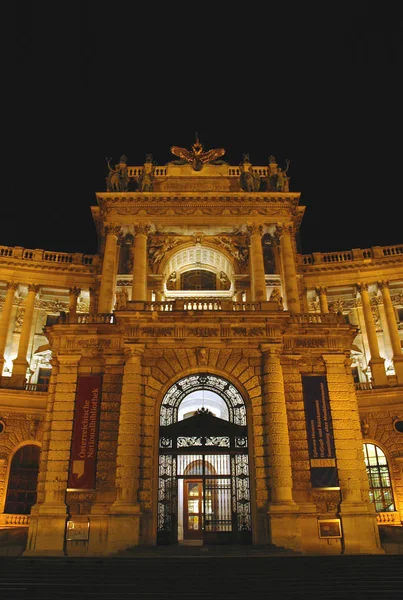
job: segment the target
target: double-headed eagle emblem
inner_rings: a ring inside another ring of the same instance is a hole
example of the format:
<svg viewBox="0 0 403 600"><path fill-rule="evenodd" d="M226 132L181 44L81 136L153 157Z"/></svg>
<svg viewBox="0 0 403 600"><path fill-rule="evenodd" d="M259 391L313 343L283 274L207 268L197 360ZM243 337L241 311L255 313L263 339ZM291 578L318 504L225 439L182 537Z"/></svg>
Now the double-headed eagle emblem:
<svg viewBox="0 0 403 600"><path fill-rule="evenodd" d="M212 149L208 151L203 151L203 146L200 142L196 134L196 140L192 147L191 151L181 147L173 146L169 149L174 155L179 157L183 162L183 164L190 163L192 167L195 171L200 171L203 167L204 164L213 162L225 154L225 150L221 148Z"/></svg>

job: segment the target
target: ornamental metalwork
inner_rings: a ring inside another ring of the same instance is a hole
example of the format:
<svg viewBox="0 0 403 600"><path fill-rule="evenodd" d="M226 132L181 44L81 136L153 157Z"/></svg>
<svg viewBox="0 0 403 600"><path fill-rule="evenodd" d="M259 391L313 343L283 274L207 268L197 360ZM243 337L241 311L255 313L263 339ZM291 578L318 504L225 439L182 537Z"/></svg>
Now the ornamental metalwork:
<svg viewBox="0 0 403 600"><path fill-rule="evenodd" d="M180 380L169 389L162 403L160 415L158 508L157 520L158 524L157 538L159 544L174 544L183 539L200 539L204 543L252 543L252 533L250 495L250 481L247 432L246 409L242 396L232 384L219 376L203 373L188 376ZM211 390L224 400L228 410L228 420L217 417L207 409L201 408L189 417L178 421L178 410L181 403L189 394L198 390Z"/></svg>

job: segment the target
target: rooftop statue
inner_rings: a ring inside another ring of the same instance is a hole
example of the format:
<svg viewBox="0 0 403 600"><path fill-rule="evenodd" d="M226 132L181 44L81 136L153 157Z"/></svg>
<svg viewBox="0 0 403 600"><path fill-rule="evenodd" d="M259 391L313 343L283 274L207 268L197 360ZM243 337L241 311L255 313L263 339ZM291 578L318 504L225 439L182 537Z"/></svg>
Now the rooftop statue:
<svg viewBox="0 0 403 600"><path fill-rule="evenodd" d="M290 160L286 158L286 167L283 169L278 167L275 157L272 154L269 159L267 182L267 191L273 192L277 191L284 192L289 192L289 181L290 179L287 175L288 169L289 171Z"/></svg>
<svg viewBox="0 0 403 600"><path fill-rule="evenodd" d="M108 166L109 172L106 182L107 190L109 193L114 191L119 192L127 191L129 183L129 178L127 166L127 158L124 154L120 158L120 162L116 164L114 168L111 167L110 162L110 158L106 160Z"/></svg>
<svg viewBox="0 0 403 600"><path fill-rule="evenodd" d="M203 146L200 142L196 133L196 140L190 151L184 148L176 146L171 146L170 151L182 160L176 164L183 164L190 163L194 171L200 171L205 163L212 163L225 154L225 150L221 148L212 149L208 151L203 151Z"/></svg>
<svg viewBox="0 0 403 600"><path fill-rule="evenodd" d="M250 161L249 154L243 154L243 160L239 163L240 173L240 181L241 189L248 192L259 191L260 187L260 177L258 173L254 172L253 167Z"/></svg>
<svg viewBox="0 0 403 600"><path fill-rule="evenodd" d="M153 160L152 154L147 154L145 162L139 178L139 188L141 192L153 191L153 184L155 168L156 164Z"/></svg>

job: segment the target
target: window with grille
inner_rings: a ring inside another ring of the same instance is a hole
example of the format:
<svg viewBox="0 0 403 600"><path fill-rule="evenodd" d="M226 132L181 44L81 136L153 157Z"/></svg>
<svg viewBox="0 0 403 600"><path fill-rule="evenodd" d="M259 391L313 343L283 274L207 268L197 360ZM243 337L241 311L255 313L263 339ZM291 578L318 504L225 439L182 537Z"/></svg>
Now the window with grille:
<svg viewBox="0 0 403 600"><path fill-rule="evenodd" d="M216 277L215 273L206 270L194 269L196 270L187 271L181 275L181 289L186 290L216 290Z"/></svg>
<svg viewBox="0 0 403 600"><path fill-rule="evenodd" d="M364 453L365 461L369 483L370 493L370 500L375 506L376 512L395 511L395 507L393 497L390 474L387 460L385 455L379 447L373 444L364 443Z"/></svg>

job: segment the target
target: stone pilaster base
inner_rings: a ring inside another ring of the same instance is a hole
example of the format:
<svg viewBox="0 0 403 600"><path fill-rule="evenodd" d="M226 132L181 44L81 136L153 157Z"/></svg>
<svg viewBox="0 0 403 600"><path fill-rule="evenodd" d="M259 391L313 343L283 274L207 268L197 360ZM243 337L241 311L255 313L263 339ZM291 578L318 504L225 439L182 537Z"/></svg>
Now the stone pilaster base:
<svg viewBox="0 0 403 600"><path fill-rule="evenodd" d="M387 386L388 384L384 363L384 358L374 359L370 359L369 364L371 368L371 372L374 385L379 386Z"/></svg>
<svg viewBox="0 0 403 600"><path fill-rule="evenodd" d="M397 381L399 385L403 385L403 356L401 357L394 357L393 359L394 367L397 379Z"/></svg>
<svg viewBox="0 0 403 600"><path fill-rule="evenodd" d="M39 511L31 512L30 523L28 535L27 547L23 554L25 556L63 556L65 553L65 543L66 523L67 517L65 505L52 505L44 504L40 506Z"/></svg>
<svg viewBox="0 0 403 600"><path fill-rule="evenodd" d="M375 515L363 511L362 504L349 503L343 502L341 505L340 517L341 517L343 540L343 554L384 554L385 552L381 545L378 527Z"/></svg>
<svg viewBox="0 0 403 600"><path fill-rule="evenodd" d="M298 552L302 552L302 537L300 528L298 507L296 505L288 509L284 506L271 505L268 511L268 522L270 542L274 545Z"/></svg>
<svg viewBox="0 0 403 600"><path fill-rule="evenodd" d="M108 538L107 549L108 553L114 553L139 544L140 534L140 518L141 514L139 505L123 503L115 503L111 508L109 516Z"/></svg>

